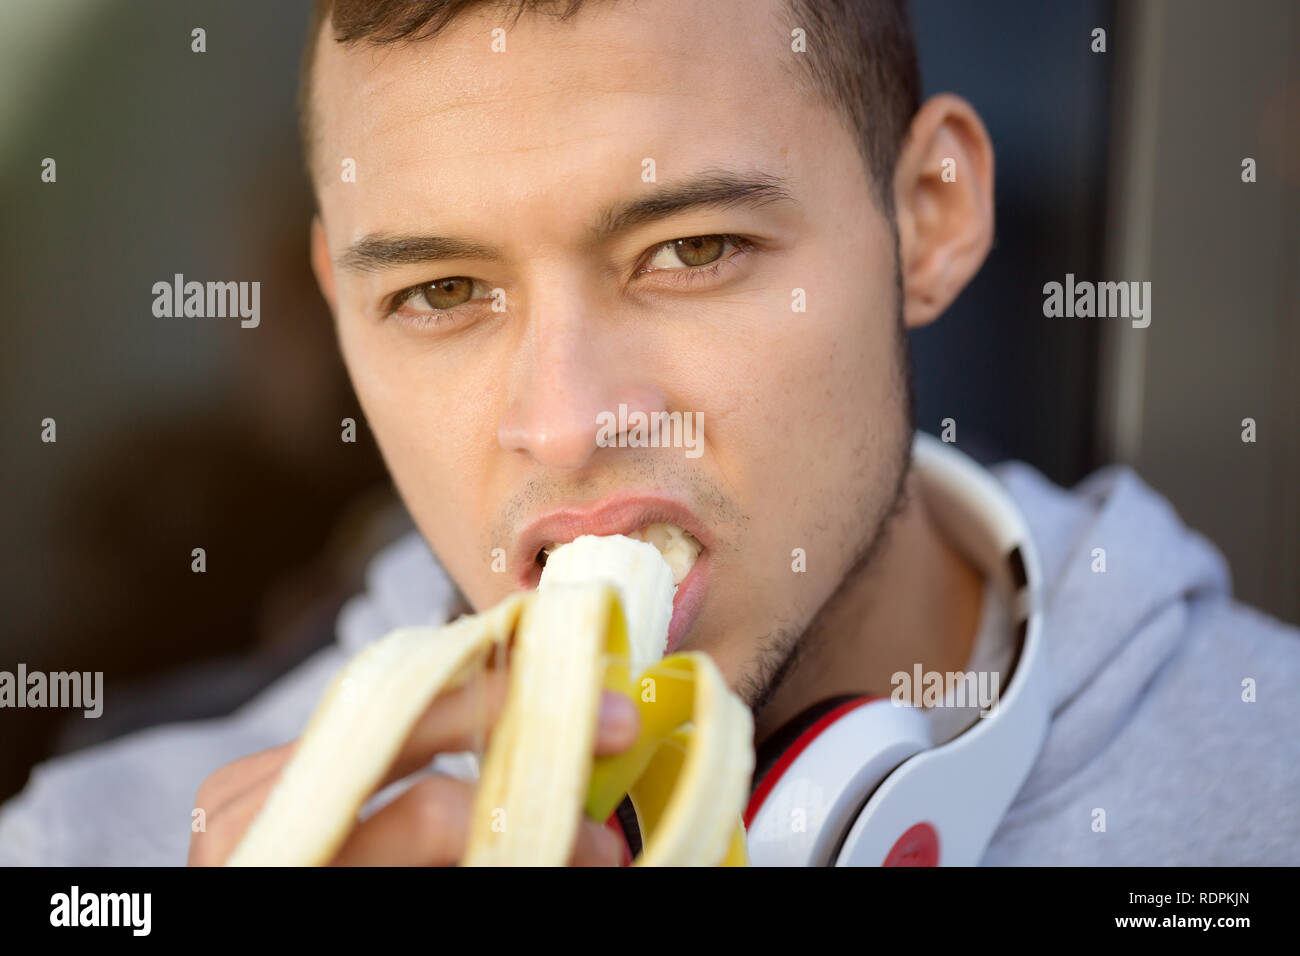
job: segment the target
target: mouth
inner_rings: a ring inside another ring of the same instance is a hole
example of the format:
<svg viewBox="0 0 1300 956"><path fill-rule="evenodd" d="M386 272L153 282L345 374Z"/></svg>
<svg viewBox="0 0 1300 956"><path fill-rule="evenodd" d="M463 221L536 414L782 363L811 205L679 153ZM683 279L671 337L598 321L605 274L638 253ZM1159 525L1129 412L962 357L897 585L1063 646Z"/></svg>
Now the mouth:
<svg viewBox="0 0 1300 956"><path fill-rule="evenodd" d="M548 555L558 547L584 535L621 535L651 544L657 549L672 570L676 590L673 615L669 630L668 651L672 651L683 638L698 612L706 589L711 539L708 531L690 509L670 499L644 496L624 496L605 501L591 509L563 509L544 516L531 524L520 534L514 554L518 584L525 589L536 589Z"/></svg>

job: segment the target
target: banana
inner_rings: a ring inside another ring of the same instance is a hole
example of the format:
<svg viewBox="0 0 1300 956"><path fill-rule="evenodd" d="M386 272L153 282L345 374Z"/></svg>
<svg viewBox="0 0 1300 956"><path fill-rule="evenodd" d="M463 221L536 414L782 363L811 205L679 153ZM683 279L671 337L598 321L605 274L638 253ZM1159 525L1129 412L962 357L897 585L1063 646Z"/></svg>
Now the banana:
<svg viewBox="0 0 1300 956"><path fill-rule="evenodd" d="M489 655L509 651L510 667L506 702L487 748L472 809L464 865L564 865L571 856L581 813L603 823L627 794L636 810L644 844L636 865L746 865L745 834L741 820L753 770L752 719L747 706L732 693L709 656L698 651L664 656L676 574L654 545L622 536L584 536L549 553L537 591L512 594L493 607L438 628L400 628L364 650L345 666L326 691L265 804L227 861L227 865L322 865L332 859L356 822L358 811L386 774L423 710L442 692L469 682L488 666ZM636 744L621 754L592 760L601 690L612 689L632 699L642 719Z"/></svg>
<svg viewBox="0 0 1300 956"><path fill-rule="evenodd" d="M618 590L629 632L631 655L629 666L633 673L639 673L664 656L675 591L675 574L654 544L646 543L623 536L605 536L583 535L558 548L548 556L538 587L539 594L560 583L578 583L596 580L608 580Z"/></svg>

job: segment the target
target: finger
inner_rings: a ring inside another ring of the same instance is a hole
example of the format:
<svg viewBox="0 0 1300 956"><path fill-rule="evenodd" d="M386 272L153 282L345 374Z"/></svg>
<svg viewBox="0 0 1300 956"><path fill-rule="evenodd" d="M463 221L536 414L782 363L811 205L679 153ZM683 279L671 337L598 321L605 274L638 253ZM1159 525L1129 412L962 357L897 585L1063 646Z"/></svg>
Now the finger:
<svg viewBox="0 0 1300 956"><path fill-rule="evenodd" d="M569 866L620 866L623 861L623 852L624 846L622 838L605 825L591 821L584 816L581 820L573 853Z"/></svg>
<svg viewBox="0 0 1300 956"><path fill-rule="evenodd" d="M508 690L507 674L487 671L481 678L473 678L464 685L439 696L420 717L381 784L386 786L424 767L439 753L450 753L482 749L490 737L491 729L500 717ZM594 749L597 757L623 752L636 741L641 726L635 705L624 695L607 690L602 693Z"/></svg>
<svg viewBox="0 0 1300 956"><path fill-rule="evenodd" d="M507 688L504 673L486 670L463 685L436 698L417 722L394 762L372 793L426 766L437 753L476 749L480 736L476 728L494 725L503 705ZM209 816L238 799L243 813L250 801L258 803L277 779L297 746L298 739L232 762L216 770L202 783L196 802Z"/></svg>
<svg viewBox="0 0 1300 956"><path fill-rule="evenodd" d="M636 741L640 731L639 713L634 703L624 695L606 689L602 694L601 705L596 737L595 756L607 756L621 752L632 746Z"/></svg>
<svg viewBox="0 0 1300 956"><path fill-rule="evenodd" d="M235 797L269 777L277 775L292 754L297 744L297 739L231 762L217 769L203 781L195 798L195 806L204 808L206 814L211 815Z"/></svg>
<svg viewBox="0 0 1300 956"><path fill-rule="evenodd" d="M505 672L488 671L436 699L421 716L392 766L371 794L426 766L437 753L477 749L499 717L508 687ZM298 744L296 740L233 762L214 772L202 786L195 804L204 808L211 827L204 839L192 839L190 857L209 862L223 862L259 811ZM635 706L627 697L607 690L602 693L594 752L598 757L622 752L634 743L639 732L639 716Z"/></svg>
<svg viewBox="0 0 1300 956"><path fill-rule="evenodd" d="M507 674L499 670L482 671L462 685L437 696L416 722L384 781L385 786L425 766L439 753L478 750L485 746L488 734L500 716L508 692Z"/></svg>
<svg viewBox="0 0 1300 956"><path fill-rule="evenodd" d="M262 807L278 777L278 773L272 773L236 795L215 811L206 811L206 831L194 835L191 842L188 864L193 866L208 865L222 865L234 849Z"/></svg>
<svg viewBox="0 0 1300 956"><path fill-rule="evenodd" d="M444 866L456 864L465 852L474 788L472 784L449 776L437 774L420 780L357 826L345 841L332 863L341 866Z"/></svg>

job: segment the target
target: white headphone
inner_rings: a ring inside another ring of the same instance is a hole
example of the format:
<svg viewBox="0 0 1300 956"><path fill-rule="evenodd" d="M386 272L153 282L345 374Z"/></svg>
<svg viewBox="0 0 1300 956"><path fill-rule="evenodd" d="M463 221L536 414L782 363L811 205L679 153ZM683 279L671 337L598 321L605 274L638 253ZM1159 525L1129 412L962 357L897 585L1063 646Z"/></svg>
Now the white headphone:
<svg viewBox="0 0 1300 956"><path fill-rule="evenodd" d="M898 705L888 698L842 697L815 704L776 732L759 748L751 800L745 815L750 859L753 865L976 865L1040 751L1050 721L1050 676L1042 633L1042 578L1037 553L1018 509L994 478L966 455L919 431L912 449L928 507L1009 600L1017 639L1009 675L997 706L953 739L934 747L933 731L923 709Z"/></svg>

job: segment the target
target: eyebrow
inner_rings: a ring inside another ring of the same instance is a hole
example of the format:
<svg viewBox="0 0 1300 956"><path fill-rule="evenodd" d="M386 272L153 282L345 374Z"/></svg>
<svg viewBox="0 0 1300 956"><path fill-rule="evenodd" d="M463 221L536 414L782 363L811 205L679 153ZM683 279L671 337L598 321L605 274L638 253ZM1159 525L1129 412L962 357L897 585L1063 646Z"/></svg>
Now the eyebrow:
<svg viewBox="0 0 1300 956"><path fill-rule="evenodd" d="M783 179L763 172L741 172L714 169L704 171L684 180L658 188L650 195L614 204L601 212L587 233L588 242L594 245L628 229L690 211L707 208L720 209L742 206L756 209L774 203L797 203ZM429 235L397 235L378 233L366 236L349 246L337 259L338 268L355 272L377 272L394 267L453 259L474 259L497 260L505 257L498 247L470 239Z"/></svg>

